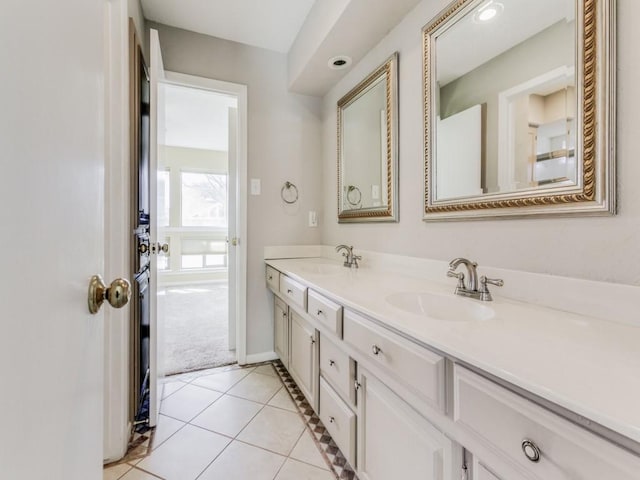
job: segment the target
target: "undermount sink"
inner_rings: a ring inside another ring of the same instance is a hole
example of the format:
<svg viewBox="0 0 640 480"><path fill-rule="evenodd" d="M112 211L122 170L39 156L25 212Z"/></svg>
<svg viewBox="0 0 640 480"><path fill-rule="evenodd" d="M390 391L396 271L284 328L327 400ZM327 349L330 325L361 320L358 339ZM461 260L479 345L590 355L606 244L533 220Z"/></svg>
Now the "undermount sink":
<svg viewBox="0 0 640 480"><path fill-rule="evenodd" d="M409 313L426 316L437 320L454 321L479 321L491 319L495 314L494 310L488 306L482 305L471 300L457 297L423 292L419 293L411 292L402 292L387 296L385 300L391 305L399 309Z"/></svg>
<svg viewBox="0 0 640 480"><path fill-rule="evenodd" d="M324 264L319 263L315 264L302 265L301 269L305 272L308 273L325 275L328 274L336 274L341 272L345 268L338 265L330 264Z"/></svg>

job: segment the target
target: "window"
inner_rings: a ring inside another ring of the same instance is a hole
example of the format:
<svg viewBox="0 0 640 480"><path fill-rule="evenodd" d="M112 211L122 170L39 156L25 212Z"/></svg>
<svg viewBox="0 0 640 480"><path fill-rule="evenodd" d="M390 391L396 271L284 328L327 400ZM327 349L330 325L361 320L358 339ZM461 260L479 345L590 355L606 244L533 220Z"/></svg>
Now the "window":
<svg viewBox="0 0 640 480"><path fill-rule="evenodd" d="M182 200L182 226L198 226L221 227L226 228L228 224L227 213L227 175L189 172L182 172L181 176Z"/></svg>

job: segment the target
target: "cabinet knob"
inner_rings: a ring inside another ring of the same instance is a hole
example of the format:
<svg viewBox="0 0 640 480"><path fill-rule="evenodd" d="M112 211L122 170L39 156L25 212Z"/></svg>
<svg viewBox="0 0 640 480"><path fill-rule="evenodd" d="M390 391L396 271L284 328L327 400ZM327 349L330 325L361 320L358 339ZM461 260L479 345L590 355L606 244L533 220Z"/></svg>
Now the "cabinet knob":
<svg viewBox="0 0 640 480"><path fill-rule="evenodd" d="M323 314L323 311L319 309L318 309L316 314L318 315L316 316L319 316Z"/></svg>
<svg viewBox="0 0 640 480"><path fill-rule="evenodd" d="M273 278L272 274L271 276L270 274L268 277L268 280L272 280Z"/></svg>
<svg viewBox="0 0 640 480"><path fill-rule="evenodd" d="M539 448L538 448L536 444L529 440L525 439L522 443L521 447L523 452L529 461L536 463L540 461L541 456L541 452Z"/></svg>
<svg viewBox="0 0 640 480"><path fill-rule="evenodd" d="M374 344L372 347L372 353L377 356L378 355L381 353L382 353L382 349L378 346Z"/></svg>
<svg viewBox="0 0 640 480"><path fill-rule="evenodd" d="M330 423L335 423L335 417L331 416L329 418Z"/></svg>
<svg viewBox="0 0 640 480"><path fill-rule="evenodd" d="M292 290L291 289L287 289L287 293L290 294L292 294Z"/></svg>
<svg viewBox="0 0 640 480"><path fill-rule="evenodd" d="M334 366L335 365L335 361L333 360L329 360L329 364L330 366Z"/></svg>
<svg viewBox="0 0 640 480"><path fill-rule="evenodd" d="M361 386L360 382L357 381L359 380L354 380L354 387L356 391L359 390Z"/></svg>
<svg viewBox="0 0 640 480"><path fill-rule="evenodd" d="M310 340L311 344L315 344L316 342L315 338L313 337L315 336L310 336Z"/></svg>

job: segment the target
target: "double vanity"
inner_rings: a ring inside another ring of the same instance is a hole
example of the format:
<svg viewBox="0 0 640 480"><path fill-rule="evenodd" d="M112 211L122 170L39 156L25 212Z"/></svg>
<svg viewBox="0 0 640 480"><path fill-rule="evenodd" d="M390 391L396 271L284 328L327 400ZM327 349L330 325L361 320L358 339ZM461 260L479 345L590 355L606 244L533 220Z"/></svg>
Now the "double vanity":
<svg viewBox="0 0 640 480"><path fill-rule="evenodd" d="M362 268L350 268L331 258L267 259L266 284L274 295L274 349L354 470L362 480L418 479L537 480L640 479L640 426L637 346L640 335L638 325L618 323L504 298L495 286L494 301L483 301L454 294L456 281L447 277L446 265L438 275L418 275L415 271L367 265L367 255ZM458 288L469 289L469 284L459 280ZM460 266L468 281L470 273ZM448 276L457 277L455 267Z"/></svg>

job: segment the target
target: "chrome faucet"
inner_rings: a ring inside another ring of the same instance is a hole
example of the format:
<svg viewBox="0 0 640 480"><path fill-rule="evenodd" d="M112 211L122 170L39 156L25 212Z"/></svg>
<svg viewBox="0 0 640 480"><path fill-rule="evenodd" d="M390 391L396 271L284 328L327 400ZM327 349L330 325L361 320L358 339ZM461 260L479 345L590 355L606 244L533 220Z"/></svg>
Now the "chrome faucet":
<svg viewBox="0 0 640 480"><path fill-rule="evenodd" d="M458 283L454 292L455 294L485 301L491 301L492 297L487 286L489 284L500 286L504 286L504 281L500 279L491 279L481 275L479 288L478 289L477 263L468 260L464 258L456 258L450 262L447 277L458 278ZM457 267L461 264L465 265L469 276L468 285L465 281L465 275L461 272L456 272Z"/></svg>
<svg viewBox="0 0 640 480"><path fill-rule="evenodd" d="M362 259L362 256L354 255L353 250L353 246L339 245L335 248L336 252L340 252L342 250L346 250L342 254L343 257L345 257L344 266L350 268L359 268L358 261Z"/></svg>

